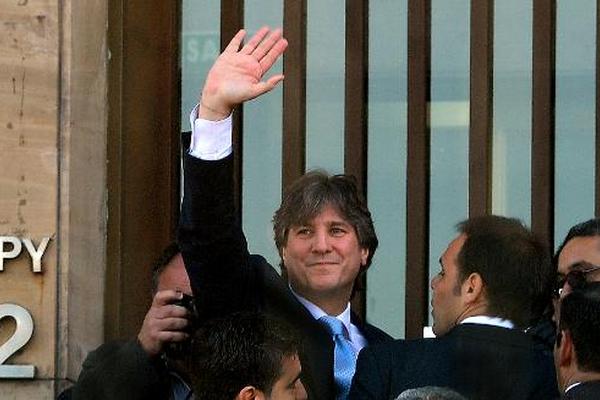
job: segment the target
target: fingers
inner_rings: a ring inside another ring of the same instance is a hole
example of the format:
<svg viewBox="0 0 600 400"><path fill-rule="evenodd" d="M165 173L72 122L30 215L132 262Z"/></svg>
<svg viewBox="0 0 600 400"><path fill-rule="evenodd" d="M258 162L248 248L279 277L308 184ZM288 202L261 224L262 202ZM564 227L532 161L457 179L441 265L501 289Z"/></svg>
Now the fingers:
<svg viewBox="0 0 600 400"><path fill-rule="evenodd" d="M171 304L176 301L182 299L182 292L175 290L163 290L158 292L154 295L152 306L156 306L160 307L169 304Z"/></svg>
<svg viewBox="0 0 600 400"><path fill-rule="evenodd" d="M269 78L267 81L259 82L254 85L253 92L251 97L254 98L259 96L275 88L276 85L284 79L284 76L281 74L279 74Z"/></svg>
<svg viewBox="0 0 600 400"><path fill-rule="evenodd" d="M180 342L185 340L189 338L189 334L179 331L161 331L158 335L157 339L162 342L164 343L169 342Z"/></svg>
<svg viewBox="0 0 600 400"><path fill-rule="evenodd" d="M254 46L255 48L253 52L251 53L254 58L259 61L267 54L270 50L282 37L282 33L281 29L276 29L269 34L258 46Z"/></svg>
<svg viewBox="0 0 600 400"><path fill-rule="evenodd" d="M247 55L252 54L262 41L269 31L269 27L265 26L260 28L244 46L240 51L242 53ZM236 49L239 48L239 44Z"/></svg>
<svg viewBox="0 0 600 400"><path fill-rule="evenodd" d="M286 39L280 37L270 48L267 54L259 60L263 74L271 68L271 67L283 53L287 49L288 43Z"/></svg>
<svg viewBox="0 0 600 400"><path fill-rule="evenodd" d="M241 29L232 39L227 46L224 51L225 52L237 52L239 48L246 33L245 30Z"/></svg>

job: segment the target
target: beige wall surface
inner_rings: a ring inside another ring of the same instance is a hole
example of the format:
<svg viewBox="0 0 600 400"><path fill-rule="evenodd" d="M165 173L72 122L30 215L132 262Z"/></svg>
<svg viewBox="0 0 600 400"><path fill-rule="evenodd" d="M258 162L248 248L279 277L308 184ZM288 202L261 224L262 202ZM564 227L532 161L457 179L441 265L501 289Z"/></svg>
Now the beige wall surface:
<svg viewBox="0 0 600 400"><path fill-rule="evenodd" d="M36 366L36 379L53 379L55 374L56 284L57 251L56 240L57 227L58 133L59 44L58 1L14 1L2 0L0 33L0 168L0 235L32 239L37 244L44 237L49 236L54 238L44 256L41 273L32 273L29 256L24 253L17 259L5 262L4 271L0 273L0 303L15 303L29 310L34 322L34 334L28 344L5 363L12 364L27 364ZM0 343L4 343L12 334L14 324L5 317L0 323ZM0 392L20 383L0 381Z"/></svg>
<svg viewBox="0 0 600 400"><path fill-rule="evenodd" d="M4 363L35 366L35 378L22 380L0 378L0 399L51 399L65 383L65 379L73 380L77 377L83 358L103 340L103 299L105 266L106 204L105 174L106 156L106 68L108 56L106 46L107 0L74 1L62 0L0 0L0 235L32 239L36 246L43 237L53 237L43 257L41 274L32 272L31 261L24 248L19 258L5 261L0 276L0 304L15 303L28 310L33 319L34 331L31 340ZM0 351L15 330L14 319L6 317L0 320Z"/></svg>

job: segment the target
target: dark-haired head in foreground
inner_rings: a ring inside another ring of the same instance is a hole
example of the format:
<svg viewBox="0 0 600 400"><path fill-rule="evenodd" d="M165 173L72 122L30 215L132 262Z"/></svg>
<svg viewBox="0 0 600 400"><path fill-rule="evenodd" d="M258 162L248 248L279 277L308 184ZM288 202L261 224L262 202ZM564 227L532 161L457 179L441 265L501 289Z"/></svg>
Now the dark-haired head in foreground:
<svg viewBox="0 0 600 400"><path fill-rule="evenodd" d="M560 390L564 392L570 386L578 382L585 382L596 381L597 390L596 394L600 395L600 282L592 282L574 290L560 301L560 318L555 350L555 362Z"/></svg>
<svg viewBox="0 0 600 400"><path fill-rule="evenodd" d="M399 395L395 400L467 400L465 397L451 389L443 387L431 386L424 387L416 388L406 390Z"/></svg>
<svg viewBox="0 0 600 400"><path fill-rule="evenodd" d="M548 250L536 236L517 219L494 216L482 216L469 219L458 225L459 236L452 241L440 259L441 271L431 282L433 293L432 301L434 322L433 329L437 335L443 335L467 317L478 315L482 315L509 320L517 327L526 327L532 320L541 315L546 304L550 301L554 280L554 274Z"/></svg>
<svg viewBox="0 0 600 400"><path fill-rule="evenodd" d="M258 313L237 313L229 316L212 320L200 327L193 338L188 364L189 373L196 398L206 400L231 400L270 399L275 400L302 399L306 398L306 393L300 379L301 367L298 356L299 338L288 326L277 320Z"/></svg>

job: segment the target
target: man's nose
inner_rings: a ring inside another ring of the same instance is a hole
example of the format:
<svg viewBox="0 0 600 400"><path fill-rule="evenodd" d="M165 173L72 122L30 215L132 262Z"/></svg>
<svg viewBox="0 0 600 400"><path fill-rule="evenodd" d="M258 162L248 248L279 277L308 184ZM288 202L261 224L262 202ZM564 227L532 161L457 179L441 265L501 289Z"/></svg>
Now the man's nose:
<svg viewBox="0 0 600 400"><path fill-rule="evenodd" d="M326 232L321 231L317 231L313 237L312 250L319 253L325 253L330 251L330 239Z"/></svg>
<svg viewBox="0 0 600 400"><path fill-rule="evenodd" d="M433 277L430 282L430 288L433 290L435 290L435 285L436 287L437 283L438 276L437 275Z"/></svg>

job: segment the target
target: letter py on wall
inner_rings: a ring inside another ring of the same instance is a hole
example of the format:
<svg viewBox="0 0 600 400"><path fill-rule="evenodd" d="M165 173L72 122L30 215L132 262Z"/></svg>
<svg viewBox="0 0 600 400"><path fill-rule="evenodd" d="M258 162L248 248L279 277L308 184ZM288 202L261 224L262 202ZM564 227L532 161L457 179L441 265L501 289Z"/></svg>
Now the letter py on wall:
<svg viewBox="0 0 600 400"><path fill-rule="evenodd" d="M4 261L18 257L21 253L24 246L31 259L32 265L32 272L38 273L42 272L42 266L41 262L44 254L51 239L51 237L44 237L36 249L31 239L27 238L20 238L12 236L0 236L0 272L4 271Z"/></svg>

